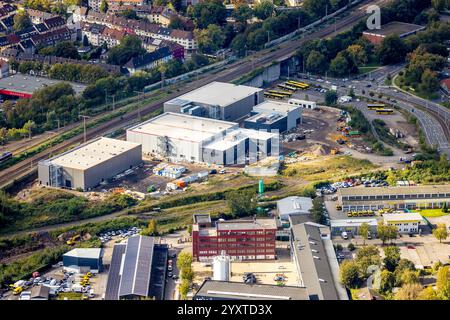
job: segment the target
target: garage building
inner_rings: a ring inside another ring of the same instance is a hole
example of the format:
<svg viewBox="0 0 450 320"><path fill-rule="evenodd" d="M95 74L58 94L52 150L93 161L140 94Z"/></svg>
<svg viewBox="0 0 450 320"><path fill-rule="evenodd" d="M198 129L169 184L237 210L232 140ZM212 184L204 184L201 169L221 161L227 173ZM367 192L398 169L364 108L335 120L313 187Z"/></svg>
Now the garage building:
<svg viewBox="0 0 450 320"><path fill-rule="evenodd" d="M103 250L100 248L76 248L68 252L63 255L63 266L64 270L71 271L78 273L85 273L89 271L93 273L98 273L102 272L103 268L103 264L102 260L103 254Z"/></svg>
<svg viewBox="0 0 450 320"><path fill-rule="evenodd" d="M241 164L255 162L267 156L279 155L280 149L279 134L275 133L239 128L238 123L168 112L151 119L127 130L127 141L142 144L142 150L145 154L162 156L173 162L186 161L222 165Z"/></svg>
<svg viewBox="0 0 450 320"><path fill-rule="evenodd" d="M181 113L191 115L198 116L227 121L235 121L250 113L253 107L264 100L263 93L263 89L254 87L220 82L212 82L206 85L169 101L164 104L164 112L170 112Z"/></svg>
<svg viewBox="0 0 450 320"><path fill-rule="evenodd" d="M331 232L333 236L338 236L345 232L350 233L353 235L359 235L359 229L363 223L367 223L369 226L369 230L372 236L376 235L377 229L378 224L376 219L369 219L359 218L357 219L341 219L331 220L330 223Z"/></svg>

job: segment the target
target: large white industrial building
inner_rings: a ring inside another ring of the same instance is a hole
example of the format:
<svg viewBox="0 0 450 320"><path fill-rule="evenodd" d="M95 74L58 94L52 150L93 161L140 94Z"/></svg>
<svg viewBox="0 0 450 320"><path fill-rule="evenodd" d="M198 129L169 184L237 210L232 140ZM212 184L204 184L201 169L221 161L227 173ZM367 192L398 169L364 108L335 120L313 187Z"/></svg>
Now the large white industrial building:
<svg viewBox="0 0 450 320"><path fill-rule="evenodd" d="M206 85L169 101L164 104L164 112L172 112L204 117L228 121L235 121L243 117L251 112L254 106L264 101L263 90L255 87L218 82L212 82Z"/></svg>
<svg viewBox="0 0 450 320"><path fill-rule="evenodd" d="M255 162L267 156L278 156L280 150L279 134L275 133L239 128L238 123L168 112L151 119L127 130L127 141L142 144L142 152L149 155L160 155L174 162L179 161L197 162L222 165L242 164Z"/></svg>
<svg viewBox="0 0 450 320"><path fill-rule="evenodd" d="M84 190L94 187L117 174L127 170L141 163L142 161L142 147L138 144L104 137L100 137L50 159L39 162L38 167L38 179L40 184L46 186L74 188L75 189L80 188Z"/></svg>

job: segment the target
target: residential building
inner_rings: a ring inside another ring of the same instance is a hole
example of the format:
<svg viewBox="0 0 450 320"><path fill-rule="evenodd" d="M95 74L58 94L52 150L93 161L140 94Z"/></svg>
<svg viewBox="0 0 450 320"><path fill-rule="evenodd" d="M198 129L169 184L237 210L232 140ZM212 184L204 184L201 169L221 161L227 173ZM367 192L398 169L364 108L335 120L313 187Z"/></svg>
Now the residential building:
<svg viewBox="0 0 450 320"><path fill-rule="evenodd" d="M345 232L354 235L359 235L359 230L362 224L365 223L369 225L369 230L372 237L376 236L378 223L376 219L372 218L358 218L356 219L334 219L330 221L331 234L334 236L338 236Z"/></svg>
<svg viewBox="0 0 450 320"><path fill-rule="evenodd" d="M73 17L75 22L81 22L95 23L107 26L114 29L122 30L129 34L135 34L139 36L145 36L153 38L175 42L183 46L185 50L190 51L196 50L197 44L193 34L191 31L187 31L167 28L157 24L148 22L129 19L111 14L103 14L82 8L80 8L74 13Z"/></svg>
<svg viewBox="0 0 450 320"><path fill-rule="evenodd" d="M114 28L105 27L102 32L100 40L102 44L106 43L107 47L110 48L119 45L121 40L126 34L126 32L122 30L112 29Z"/></svg>
<svg viewBox="0 0 450 320"><path fill-rule="evenodd" d="M311 210L313 206L312 199L307 197L290 196L292 197L287 197L277 201L277 213L280 219L285 221L289 220L289 216L300 215L309 215Z"/></svg>
<svg viewBox="0 0 450 320"><path fill-rule="evenodd" d="M26 12L30 18L33 24L38 24L42 23L46 20L52 18L56 16L55 14L50 13L43 11L28 8L27 7Z"/></svg>
<svg viewBox="0 0 450 320"><path fill-rule="evenodd" d="M118 174L134 167L142 162L142 150L140 144L103 137L96 139L89 141L75 148L47 160L44 160L38 163L38 176L39 184L46 186L61 187L86 190L94 187Z"/></svg>
<svg viewBox="0 0 450 320"><path fill-rule="evenodd" d="M326 226L310 222L291 225L291 255L297 271L298 279L300 286L306 287L310 300L348 300L348 296L345 289L341 284L339 278L339 265L336 257L334 248L330 238L329 230Z"/></svg>
<svg viewBox="0 0 450 320"><path fill-rule="evenodd" d="M9 67L9 63L7 61L3 60L0 59L0 78L4 78L9 76L9 72L10 68Z"/></svg>
<svg viewBox="0 0 450 320"><path fill-rule="evenodd" d="M122 243L114 245L106 288L105 300L117 300L128 299L153 298L157 300L163 300L166 280L166 269L168 257L168 249L167 245L159 244L156 238L144 236L133 236L128 239L126 244Z"/></svg>
<svg viewBox="0 0 450 320"><path fill-rule="evenodd" d="M309 300L309 296L306 288L293 286L285 286L262 284L249 284L238 282L217 281L211 280L205 280L193 297L193 300Z"/></svg>
<svg viewBox="0 0 450 320"><path fill-rule="evenodd" d="M171 18L177 14L168 8L164 6L154 6L153 8L152 6L150 13L147 17L149 20L149 22L158 24L162 25L166 27L170 24Z"/></svg>
<svg viewBox="0 0 450 320"><path fill-rule="evenodd" d="M404 213L399 213L383 214L383 219L384 223L388 225L392 225L396 226L399 233L404 234L414 234L419 233L420 227L424 220L420 214L416 212L408 212Z"/></svg>
<svg viewBox="0 0 450 320"><path fill-rule="evenodd" d="M41 47L54 46L60 42L69 41L74 41L76 37L76 34L66 27L61 27L63 28L53 30L42 34L33 35L30 39L35 47Z"/></svg>
<svg viewBox="0 0 450 320"><path fill-rule="evenodd" d="M103 264L102 260L103 256L103 248L76 248L64 254L63 255L63 269L69 272L74 272L80 274L88 272L97 273L102 272L103 268Z"/></svg>
<svg viewBox="0 0 450 320"><path fill-rule="evenodd" d="M142 46L143 48L149 52L152 52L163 47L167 47L170 49L172 57L175 59L184 60L185 56L184 51L185 53L184 47L174 42L168 41L166 40L156 39L149 37L145 36L141 36Z"/></svg>
<svg viewBox="0 0 450 320"><path fill-rule="evenodd" d="M193 253L194 260L199 261L206 261L210 260L215 256L220 255L223 251L233 259L240 260L264 260L276 258L275 245L277 227L275 219L267 218L258 218L254 219L244 219L240 220L216 221L214 225L203 222L194 222L192 231Z"/></svg>
<svg viewBox="0 0 450 320"><path fill-rule="evenodd" d="M357 187L355 188L340 188L337 193L338 197L338 202L342 207L343 212L370 210L377 210L386 208L399 209L434 208L440 208L445 205L450 206L450 185L419 185L417 186L382 187L372 188Z"/></svg>
<svg viewBox="0 0 450 320"><path fill-rule="evenodd" d="M396 35L400 37L400 38L404 38L414 34L427 28L419 25L402 22L394 21L381 26L381 29L369 30L363 32L363 37L367 39L374 44L379 44L388 36L392 35Z"/></svg>
<svg viewBox="0 0 450 320"><path fill-rule="evenodd" d="M255 106L254 106L249 118L245 119L244 124L245 128L257 130L264 130L272 132L276 130L281 133L288 131L296 127L301 121L301 115L302 111L300 107L281 102L269 101L265 101Z"/></svg>
<svg viewBox="0 0 450 320"><path fill-rule="evenodd" d="M220 82L211 82L211 83L189 92L176 98L164 103L164 112L170 112L183 113L215 119L227 121L235 121L242 118L251 112L252 108L264 101L263 93L263 89L254 87Z"/></svg>
<svg viewBox="0 0 450 320"><path fill-rule="evenodd" d="M128 129L127 134L127 140L137 143L142 144L142 150L145 154L164 157L172 162L184 161L223 165L242 164L256 162L268 156L278 156L280 148L279 134L240 128L237 123L182 114L167 112Z"/></svg>
<svg viewBox="0 0 450 320"><path fill-rule="evenodd" d="M108 0L108 5L113 7L124 6L141 6L145 5L150 1L146 0ZM100 8L102 1L103 0L88 0L88 5L91 9L95 11L100 12Z"/></svg>
<svg viewBox="0 0 450 320"><path fill-rule="evenodd" d="M169 61L173 59L172 53L169 47L163 47L154 51L131 59L123 66L127 69L130 74L134 74L136 71L143 70L148 70L156 68L160 65Z"/></svg>
<svg viewBox="0 0 450 320"><path fill-rule="evenodd" d="M49 31L60 29L65 26L66 26L66 20L60 16L53 16L53 17L46 19L44 19L43 24L47 27Z"/></svg>

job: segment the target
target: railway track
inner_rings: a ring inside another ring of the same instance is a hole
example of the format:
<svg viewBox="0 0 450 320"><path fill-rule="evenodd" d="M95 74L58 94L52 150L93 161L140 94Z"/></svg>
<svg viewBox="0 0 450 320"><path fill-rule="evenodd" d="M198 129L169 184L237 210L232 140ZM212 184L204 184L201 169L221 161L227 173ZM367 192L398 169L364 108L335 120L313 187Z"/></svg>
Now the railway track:
<svg viewBox="0 0 450 320"><path fill-rule="evenodd" d="M247 61L244 59L233 63L224 70L216 74L210 74L205 77L185 85L180 89L173 93L152 103L140 108L140 115L144 116L160 108L163 103L178 96L191 91L193 87L197 88L214 81L230 81L257 68L262 67L275 61L280 61L293 56L299 46L309 40L326 37L338 31L353 25L366 15L364 7L368 4L381 4L386 2L386 0L380 0L376 1L365 1L352 11L350 15L341 20L322 29L300 38L295 38L279 44L273 48L266 49L255 54ZM0 172L0 187L3 187L18 178L35 170L38 162L49 158L66 150L72 146L83 142L84 136L80 134L14 165ZM86 136L87 140L100 136L116 128L123 128L137 121L139 110L134 110L120 117L111 120L97 126L86 131Z"/></svg>

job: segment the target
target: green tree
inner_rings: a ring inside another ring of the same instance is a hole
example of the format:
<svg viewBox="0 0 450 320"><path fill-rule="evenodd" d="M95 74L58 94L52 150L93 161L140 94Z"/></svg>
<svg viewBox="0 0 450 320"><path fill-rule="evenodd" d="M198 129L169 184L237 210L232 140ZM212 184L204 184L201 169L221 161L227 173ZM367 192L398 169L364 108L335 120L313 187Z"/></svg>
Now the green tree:
<svg viewBox="0 0 450 320"><path fill-rule="evenodd" d="M437 240L439 240L440 244L442 241L442 240L446 240L448 236L447 227L445 224L438 224L436 228L433 230L433 234Z"/></svg>
<svg viewBox="0 0 450 320"><path fill-rule="evenodd" d="M368 223L364 222L365 223L362 223L358 230L358 234L363 238L363 245L365 245L365 242L368 238L368 236L370 232L370 227Z"/></svg>
<svg viewBox="0 0 450 320"><path fill-rule="evenodd" d="M422 291L422 286L416 283L412 283L414 284L407 284L403 285L395 295L395 299L398 300L418 300L419 297Z"/></svg>
<svg viewBox="0 0 450 320"><path fill-rule="evenodd" d="M329 14L330 12L331 6L329 6L329 0L304 0L303 4L303 8L307 11L306 12L313 16L317 18L320 17L325 16L326 12L326 8L328 4L328 6Z"/></svg>
<svg viewBox="0 0 450 320"><path fill-rule="evenodd" d="M245 34L239 34L235 36L231 43L231 47L233 51L237 56L241 57L245 55L246 47L246 42L247 40Z"/></svg>
<svg viewBox="0 0 450 320"><path fill-rule="evenodd" d="M401 274L400 278L401 282L400 282L402 285L407 284L411 284L420 282L419 281L419 275L417 271L408 270L404 270Z"/></svg>
<svg viewBox="0 0 450 320"><path fill-rule="evenodd" d="M258 18L262 20L264 20L272 16L273 13L275 8L272 2L268 0L263 0L254 6L254 15Z"/></svg>
<svg viewBox="0 0 450 320"><path fill-rule="evenodd" d="M316 197L318 198L313 199L313 206L311 209L311 214L314 222L323 224L325 219L323 207L323 201L320 197Z"/></svg>
<svg viewBox="0 0 450 320"><path fill-rule="evenodd" d="M237 22L246 24L247 20L252 18L253 14L253 10L245 3L239 3L235 8L232 14L236 21Z"/></svg>
<svg viewBox="0 0 450 320"><path fill-rule="evenodd" d="M431 69L426 69L423 73L421 77L421 82L419 86L420 90L426 94L430 95L438 90L439 90L440 85L439 84L439 80L436 72L429 70Z"/></svg>
<svg viewBox="0 0 450 320"><path fill-rule="evenodd" d="M383 40L377 51L378 57L380 62L385 65L390 64L398 63L403 61L407 52L407 48L403 40L398 37L400 36L394 35L390 35L383 39Z"/></svg>
<svg viewBox="0 0 450 320"><path fill-rule="evenodd" d="M227 205L229 209L232 214L239 217L242 216L247 216L255 213L257 205L256 196L255 192L251 188L246 190L238 190L229 192L226 196Z"/></svg>
<svg viewBox="0 0 450 320"><path fill-rule="evenodd" d="M26 12L27 11L19 11L14 17L13 19L14 23L13 25L14 31L19 32L24 30L32 26L32 24L31 20Z"/></svg>
<svg viewBox="0 0 450 320"><path fill-rule="evenodd" d="M225 36L222 31L220 27L214 24L210 24L206 29L201 30L197 29L195 33L198 45L200 51L206 53L213 53L220 49L224 43L225 39Z"/></svg>
<svg viewBox="0 0 450 320"><path fill-rule="evenodd" d="M189 7L187 11L188 15L194 20L195 27L199 29L203 29L207 28L211 24L215 24L221 26L226 22L226 9L222 1L214 0L206 0Z"/></svg>
<svg viewBox="0 0 450 320"><path fill-rule="evenodd" d="M395 246L389 246L384 248L384 251L385 257L383 260L386 269L392 272L395 270L398 265L400 261L400 248Z"/></svg>
<svg viewBox="0 0 450 320"><path fill-rule="evenodd" d="M347 60L342 54L338 54L333 60L331 60L329 68L330 71L334 76L341 77L349 73L349 64Z"/></svg>
<svg viewBox="0 0 450 320"><path fill-rule="evenodd" d="M182 299L185 300L187 299L187 295L189 291L190 285L189 281L188 281L184 279L179 286L179 291Z"/></svg>
<svg viewBox="0 0 450 320"><path fill-rule="evenodd" d="M375 265L380 267L381 263L381 258L379 253L379 249L375 246L365 246L360 248L356 254L356 258L355 260L359 268L361 275L367 275L369 266Z"/></svg>
<svg viewBox="0 0 450 320"><path fill-rule="evenodd" d="M395 286L396 279L393 273L387 270L382 270L381 273L380 278L381 276L380 287L380 291L384 293L388 293L392 291L392 290Z"/></svg>
<svg viewBox="0 0 450 320"><path fill-rule="evenodd" d="M450 267L448 266L444 266L439 269L439 270L437 274L437 280L436 285L438 294L442 299L446 300L450 300Z"/></svg>
<svg viewBox="0 0 450 320"><path fill-rule="evenodd" d="M367 53L366 52L362 45L356 44L352 45L350 45L346 50L348 53L349 57L353 60L354 64L358 66L365 65L368 61Z"/></svg>
<svg viewBox="0 0 450 320"><path fill-rule="evenodd" d="M315 50L312 50L309 54L307 59L306 62L306 69L311 72L319 74L323 74L325 71L327 67L326 58L324 55L319 52Z"/></svg>
<svg viewBox="0 0 450 320"><path fill-rule="evenodd" d="M330 90L325 93L325 104L328 106L332 106L336 105L338 99L338 95L336 91L332 90Z"/></svg>
<svg viewBox="0 0 450 320"><path fill-rule="evenodd" d="M99 8L100 10L100 12L104 13L108 13L107 12L109 8L109 5L107 1L106 0L102 0L102 1Z"/></svg>
<svg viewBox="0 0 450 320"><path fill-rule="evenodd" d="M23 129L29 137L29 139L31 139L32 133L33 130L36 126L35 122L31 120L29 120L24 124Z"/></svg>
<svg viewBox="0 0 450 320"><path fill-rule="evenodd" d="M177 265L178 269L182 270L186 268L190 268L193 260L192 254L188 253L190 252L182 251L178 256L177 261Z"/></svg>
<svg viewBox="0 0 450 320"><path fill-rule="evenodd" d="M432 286L431 286L424 288L420 293L417 300L439 300L439 297L435 290L434 290Z"/></svg>
<svg viewBox="0 0 450 320"><path fill-rule="evenodd" d="M343 285L348 288L357 288L359 285L361 281L359 273L359 269L357 265L354 261L349 260L345 260L341 265L340 268L340 280Z"/></svg>
<svg viewBox="0 0 450 320"><path fill-rule="evenodd" d="M448 7L448 0L432 0L432 5L435 10L439 11L443 11L447 9Z"/></svg>

